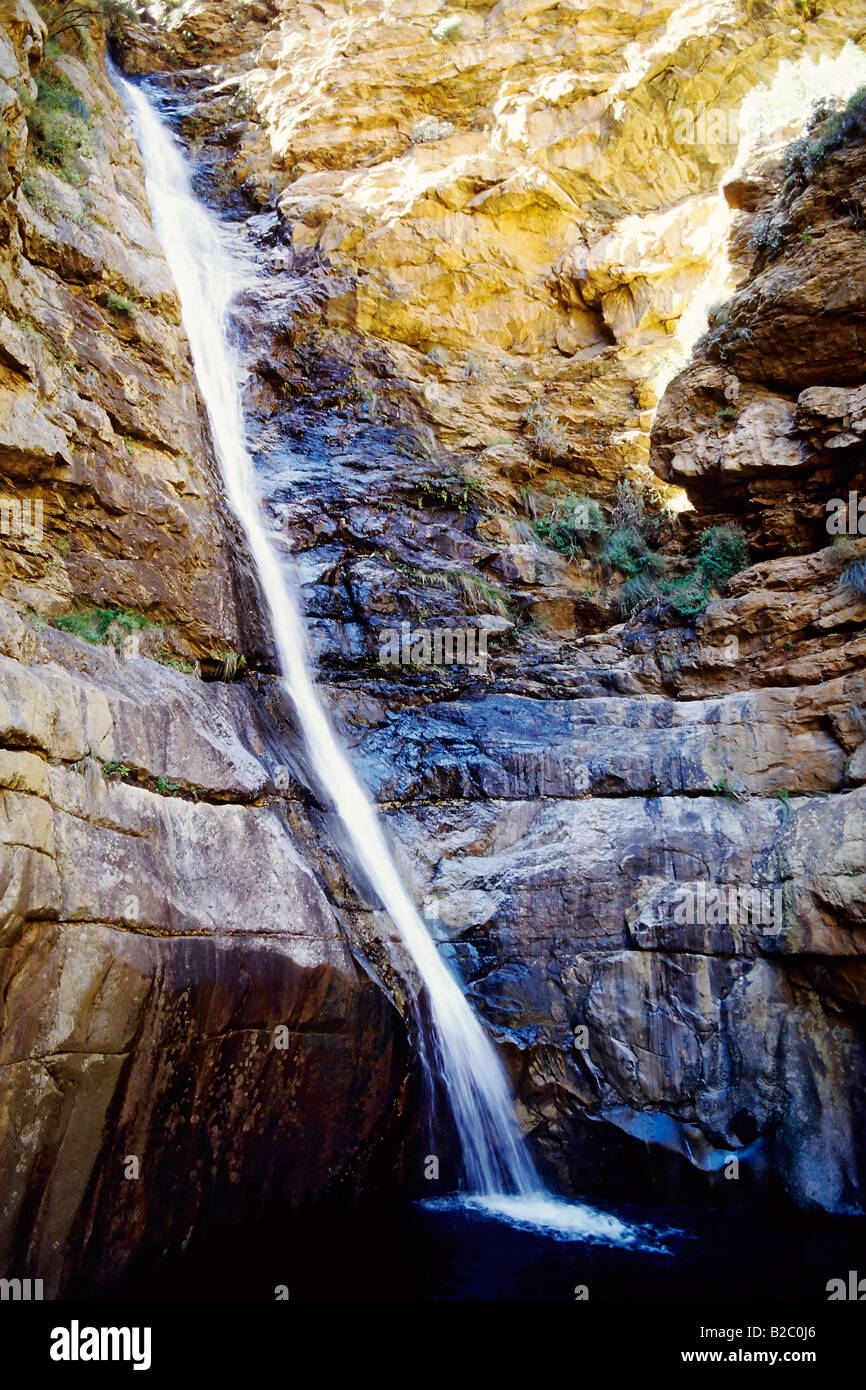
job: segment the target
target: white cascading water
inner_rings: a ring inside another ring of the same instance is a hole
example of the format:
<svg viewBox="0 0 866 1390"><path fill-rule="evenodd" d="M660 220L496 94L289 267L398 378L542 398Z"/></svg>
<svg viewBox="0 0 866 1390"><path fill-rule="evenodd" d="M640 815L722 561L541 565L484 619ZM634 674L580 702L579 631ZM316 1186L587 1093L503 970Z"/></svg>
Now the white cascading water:
<svg viewBox="0 0 866 1390"><path fill-rule="evenodd" d="M283 683L297 717L312 770L337 811L350 844L414 962L427 991L429 1014L424 1060L434 1065L455 1120L471 1205L518 1223L544 1226L560 1234L632 1244L637 1232L613 1217L554 1197L543 1186L519 1132L508 1082L501 1060L445 963L402 882L375 811L337 739L317 693L308 658L304 628L297 603L263 523L252 461L247 447L237 361L230 342L229 306L245 282L246 267L228 253L219 223L192 193L188 167L172 136L143 93L116 73L111 74L133 115L144 162L153 221L180 296L183 319L229 502L243 528L259 577L278 651Z"/></svg>

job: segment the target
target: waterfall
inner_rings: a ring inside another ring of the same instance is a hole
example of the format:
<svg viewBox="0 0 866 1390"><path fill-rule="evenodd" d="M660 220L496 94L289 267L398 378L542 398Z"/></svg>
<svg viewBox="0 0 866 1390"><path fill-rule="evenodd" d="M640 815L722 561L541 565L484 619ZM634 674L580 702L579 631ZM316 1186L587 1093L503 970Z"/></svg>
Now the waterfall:
<svg viewBox="0 0 866 1390"><path fill-rule="evenodd" d="M282 681L296 716L310 764L321 789L334 805L353 850L415 964L426 991L429 1019L423 1049L426 1061L440 1079L455 1122L469 1192L485 1197L508 1194L522 1198L543 1196L543 1188L519 1132L508 1082L499 1056L438 951L397 870L375 810L332 729L313 680L298 603L266 532L246 438L237 362L230 341L229 308L243 282L245 268L227 250L218 220L193 195L188 167L171 134L143 93L114 72L113 77L132 113L145 166L154 225L179 292L183 319L229 503L242 526L259 578L278 651Z"/></svg>

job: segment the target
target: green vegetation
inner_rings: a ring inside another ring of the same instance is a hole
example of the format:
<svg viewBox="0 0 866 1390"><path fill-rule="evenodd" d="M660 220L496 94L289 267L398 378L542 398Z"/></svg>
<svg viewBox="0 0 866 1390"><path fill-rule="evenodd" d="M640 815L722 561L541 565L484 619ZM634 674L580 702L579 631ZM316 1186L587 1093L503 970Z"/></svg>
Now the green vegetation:
<svg viewBox="0 0 866 1390"><path fill-rule="evenodd" d="M866 85L856 91L844 106L835 107L828 103L820 103L813 112L808 133L791 145L786 160L786 172L805 184L813 179L831 153L843 147L866 139Z"/></svg>
<svg viewBox="0 0 866 1390"><path fill-rule="evenodd" d="M219 664L218 679L225 681L232 681L246 666L246 660L244 656L233 651L220 649L216 654Z"/></svg>
<svg viewBox="0 0 866 1390"><path fill-rule="evenodd" d="M452 509L464 514L477 504L486 491L486 486L481 478L468 474L460 466L450 466L440 474L422 479L416 484L419 493L418 508L422 509L426 502L432 505Z"/></svg>
<svg viewBox="0 0 866 1390"><path fill-rule="evenodd" d="M597 554L607 531L607 524L603 511L598 503L581 495L569 494L554 501L549 512L543 516L537 516L537 506L534 494L526 490L527 495L522 499L529 515L536 513L534 528L539 538L571 559L588 554Z"/></svg>
<svg viewBox="0 0 866 1390"><path fill-rule="evenodd" d="M456 567L438 571L424 570L416 566L401 564L402 568L414 585L427 589L438 589L460 594L474 612L492 612L504 617L511 617L511 609L508 594L503 588L483 575Z"/></svg>
<svg viewBox="0 0 866 1390"><path fill-rule="evenodd" d="M112 312L130 318L134 316L136 307L133 301L124 295L113 291L108 294L106 301L106 307Z"/></svg>
<svg viewBox="0 0 866 1390"><path fill-rule="evenodd" d="M159 663L165 666L179 671L185 674L196 674L197 670L197 663L191 663L175 657L158 655L156 659Z"/></svg>
<svg viewBox="0 0 866 1390"><path fill-rule="evenodd" d="M56 224L63 214L63 210L43 179L37 172L34 166L25 171L21 183L22 190L29 203L39 215Z"/></svg>
<svg viewBox="0 0 866 1390"><path fill-rule="evenodd" d="M103 775L107 777L117 777L124 778L130 776L130 769L125 763L115 760L109 760L101 763Z"/></svg>
<svg viewBox="0 0 866 1390"><path fill-rule="evenodd" d="M56 628L99 645L110 644L120 648L133 632L150 628L154 626L143 614L118 607L104 608L96 606L55 617L51 620Z"/></svg>
<svg viewBox="0 0 866 1390"><path fill-rule="evenodd" d="M529 452L542 461L552 462L567 457L569 451L567 431L561 422L557 421L539 405L534 405L525 412L522 419L523 430Z"/></svg>
<svg viewBox="0 0 866 1390"><path fill-rule="evenodd" d="M451 584L464 598L475 613L485 611L498 614L506 618L510 616L510 607L507 593L498 585L480 574L457 569L451 572Z"/></svg>
<svg viewBox="0 0 866 1390"><path fill-rule="evenodd" d="M744 533L739 527L719 526L704 531L700 537L698 557L692 569L686 574L676 579L661 582L659 592L683 617L694 617L704 611L714 592L724 594L733 575L745 568L748 562L748 547Z"/></svg>
<svg viewBox="0 0 866 1390"><path fill-rule="evenodd" d="M616 499L608 517L596 501L574 493L557 497L542 515L543 497L527 487L519 495L524 512L531 518L533 535L572 560L581 557L595 562L609 581L616 573L624 578L619 604L627 615L654 603L658 608L668 604L684 617L694 617L704 610L714 593L725 593L730 578L748 563L747 539L739 528L722 526L708 529L700 537L698 556L687 573L670 579L664 577L669 563L661 548L672 524L662 496L651 482L638 475L618 483Z"/></svg>
<svg viewBox="0 0 866 1390"><path fill-rule="evenodd" d="M55 63L49 60L42 65L36 76L37 96L27 109L27 120L33 156L37 163L52 169L67 182L78 188L85 182L86 172L81 161L94 153L92 120L81 94Z"/></svg>
<svg viewBox="0 0 866 1390"><path fill-rule="evenodd" d="M161 795L172 796L182 787L180 782L171 781L159 776L156 780L156 789Z"/></svg>
<svg viewBox="0 0 866 1390"><path fill-rule="evenodd" d="M744 791L730 783L726 777L716 782L713 786L713 791L719 795L722 795L737 803L742 802L747 799L747 795Z"/></svg>

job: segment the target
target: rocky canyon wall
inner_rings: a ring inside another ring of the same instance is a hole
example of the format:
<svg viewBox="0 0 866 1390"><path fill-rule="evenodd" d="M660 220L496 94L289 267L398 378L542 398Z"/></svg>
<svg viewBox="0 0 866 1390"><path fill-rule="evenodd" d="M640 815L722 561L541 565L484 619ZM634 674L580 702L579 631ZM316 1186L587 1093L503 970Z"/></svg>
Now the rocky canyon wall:
<svg viewBox="0 0 866 1390"><path fill-rule="evenodd" d="M399 1096L407 1061L398 1015L351 953L339 913L354 900L333 864L318 862L307 796L284 767L291 734L284 710L230 677L267 651L247 561L222 502L172 282L150 223L143 170L126 115L96 53L45 44L45 23L26 0L7 0L0 11L5 143L0 184L4 242L0 264L0 486L6 502L32 506L3 516L0 657L2 820L2 1041L0 1045L0 1264L9 1276L42 1278L47 1293L109 1282L226 1221L249 1222L361 1179ZM55 98L68 141L41 163L34 158L34 111L51 113Z"/></svg>
<svg viewBox="0 0 866 1390"><path fill-rule="evenodd" d="M866 701L861 537L828 534L826 502L863 490L866 130L787 163L781 146L737 169L737 140L678 136L684 110L733 109L785 62L864 51L866 25L859 4L518 5L185 3L118 19L113 51L129 72L145 76L192 152L201 196L243 225L262 272L238 307L250 435L276 546L294 562L326 696L381 807L405 878L513 1069L522 1119L549 1176L566 1192L734 1203L768 1195L835 1212L863 1210ZM110 1281L144 1252L176 1250L226 1206L251 1215L314 1199L395 1159L406 1116L407 1049L388 929L348 884L323 811L303 788L302 758L278 695L248 560L222 503L173 288L149 221L140 161L102 61L65 42L47 60L55 91L72 84L88 114L71 179L35 158L25 110L44 65L44 24L24 0L5 0L2 301L2 489L44 499L44 536L3 535L4 883L4 1251L8 1268L65 1287L73 1269ZM486 661L435 667L423 653L390 664L385 639L404 625L484 636ZM742 527L742 561L689 604L702 530ZM657 402L709 290L720 300L691 362ZM124 1178L126 1156L141 1159L141 1181Z"/></svg>

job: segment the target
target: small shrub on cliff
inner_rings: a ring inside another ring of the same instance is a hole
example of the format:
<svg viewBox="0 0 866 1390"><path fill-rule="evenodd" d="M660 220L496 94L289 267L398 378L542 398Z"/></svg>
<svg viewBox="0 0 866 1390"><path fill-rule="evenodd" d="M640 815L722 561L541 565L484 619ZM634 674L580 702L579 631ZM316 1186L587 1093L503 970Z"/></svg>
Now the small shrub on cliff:
<svg viewBox="0 0 866 1390"><path fill-rule="evenodd" d="M617 482L616 499L611 511L610 524L613 529L630 528L638 531L646 540L657 539L669 520L669 514L665 508L665 499L651 479L638 473Z"/></svg>
<svg viewBox="0 0 866 1390"><path fill-rule="evenodd" d="M93 137L91 120L86 104L77 89L54 64L45 64L36 77L37 95L27 112L27 121L34 157L37 162L53 169L70 184L77 187L85 181L86 174L81 161L93 153Z"/></svg>
<svg viewBox="0 0 866 1390"><path fill-rule="evenodd" d="M106 302L106 307L112 312L130 318L134 316L136 306L129 298L122 294L114 292L110 292L107 297Z"/></svg>
<svg viewBox="0 0 866 1390"><path fill-rule="evenodd" d="M546 461L554 461L564 458L568 452L568 439L566 430L560 422L553 419L542 407L535 405L525 412L523 419L523 429L529 450L536 458Z"/></svg>
<svg viewBox="0 0 866 1390"><path fill-rule="evenodd" d="M46 184L32 167L25 172L21 182L21 190L33 209L41 216L56 225L62 215L62 209Z"/></svg>
<svg viewBox="0 0 866 1390"><path fill-rule="evenodd" d="M639 530L629 527L615 529L609 536L605 544L603 555L604 562L609 569L618 571L628 577L646 576L661 573L665 565L664 558L649 547L644 537Z"/></svg>
<svg viewBox="0 0 866 1390"><path fill-rule="evenodd" d="M866 85L854 93L844 107L832 109L825 102L815 108L808 133L792 144L786 157L786 173L795 177L801 182L809 182L822 166L830 154L846 145L866 140Z"/></svg>
<svg viewBox="0 0 866 1390"><path fill-rule="evenodd" d="M577 495L570 494L555 501L548 514L537 518L533 527L538 537L571 559L584 555L597 553L607 533L607 524L600 505L592 499Z"/></svg>
<svg viewBox="0 0 866 1390"><path fill-rule="evenodd" d="M626 580L619 598L620 606L624 613L630 613L658 599L658 576L662 574L666 566L665 558L658 552L650 547L641 531L633 527L618 527L611 532L605 544L602 558L606 569L624 575Z"/></svg>
<svg viewBox="0 0 866 1390"><path fill-rule="evenodd" d="M96 644L111 644L120 648L133 632L154 626L143 614L117 607L104 608L95 606L53 618L53 625L57 628Z"/></svg>
<svg viewBox="0 0 866 1390"><path fill-rule="evenodd" d="M714 592L724 594L731 578L748 564L748 547L744 533L739 527L722 526L707 529L701 536L699 554L693 569L680 578L663 583L660 587L661 594L682 616L693 617L704 611Z"/></svg>

